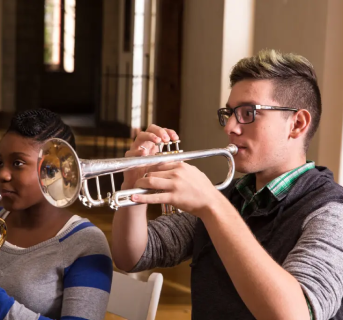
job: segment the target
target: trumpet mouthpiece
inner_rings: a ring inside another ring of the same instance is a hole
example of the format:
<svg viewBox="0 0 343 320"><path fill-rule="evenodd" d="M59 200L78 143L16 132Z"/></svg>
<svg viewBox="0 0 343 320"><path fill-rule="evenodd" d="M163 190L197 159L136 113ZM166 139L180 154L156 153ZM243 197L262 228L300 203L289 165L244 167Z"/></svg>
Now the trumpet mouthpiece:
<svg viewBox="0 0 343 320"><path fill-rule="evenodd" d="M229 144L226 149L230 150L229 151L232 155L236 155L238 152L238 148L237 146L233 144Z"/></svg>

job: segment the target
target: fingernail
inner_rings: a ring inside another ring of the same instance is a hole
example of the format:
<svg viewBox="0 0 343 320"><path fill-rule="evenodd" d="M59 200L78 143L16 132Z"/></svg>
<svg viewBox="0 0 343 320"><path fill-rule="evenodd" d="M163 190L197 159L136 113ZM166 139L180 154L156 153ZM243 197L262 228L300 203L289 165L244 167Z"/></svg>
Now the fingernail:
<svg viewBox="0 0 343 320"><path fill-rule="evenodd" d="M137 196L139 195L132 195L131 197L132 201L137 201L139 197Z"/></svg>
<svg viewBox="0 0 343 320"><path fill-rule="evenodd" d="M168 140L169 140L169 136L167 135L163 135L163 139Z"/></svg>

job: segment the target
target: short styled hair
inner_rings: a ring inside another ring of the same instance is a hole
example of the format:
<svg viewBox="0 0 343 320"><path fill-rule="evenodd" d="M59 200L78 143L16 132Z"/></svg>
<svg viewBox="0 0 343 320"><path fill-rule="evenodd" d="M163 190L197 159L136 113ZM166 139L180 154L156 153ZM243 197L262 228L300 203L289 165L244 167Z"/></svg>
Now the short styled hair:
<svg viewBox="0 0 343 320"><path fill-rule="evenodd" d="M28 110L21 112L15 114L12 119L9 127L6 133L10 132L14 132L24 137L29 138L41 143L50 138L58 138L62 139L66 141L76 150L75 138L70 127L64 123L59 115L46 109L41 108L37 109Z"/></svg>
<svg viewBox="0 0 343 320"><path fill-rule="evenodd" d="M300 55L289 53L284 53L274 50L262 50L252 57L241 59L234 67L230 76L230 83L232 88L238 82L244 80L271 80L274 86L273 93L273 99L285 107L300 109L306 109L311 115L312 120L305 140L305 151L307 150L310 142L318 128L320 121L322 110L321 96L314 67L307 59Z"/></svg>

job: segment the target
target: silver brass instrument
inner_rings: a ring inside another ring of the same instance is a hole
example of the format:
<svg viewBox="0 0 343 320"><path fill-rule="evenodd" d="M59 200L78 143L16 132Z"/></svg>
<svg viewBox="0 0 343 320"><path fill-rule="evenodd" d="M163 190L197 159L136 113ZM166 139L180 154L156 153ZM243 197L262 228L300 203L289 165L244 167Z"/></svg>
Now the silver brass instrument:
<svg viewBox="0 0 343 320"><path fill-rule="evenodd" d="M90 207L107 205L116 210L120 207L140 204L130 200L133 194L143 194L147 193L164 192L137 188L128 190L115 191L113 174L138 168L170 162L176 162L215 156L225 156L229 165L229 170L226 180L215 187L219 190L226 188L230 183L233 177L235 170L235 166L233 157L237 152L239 148L232 144L225 148L211 149L198 151L182 152L179 148L179 141L174 142L176 148L173 152L170 147L172 143L163 144L158 144L159 150L157 154L152 156L89 160L79 159L75 151L66 141L55 138L47 140L40 150L37 167L39 181L41 189L46 199L53 205L57 207L66 207L71 205L78 197L84 205ZM108 192L106 198L102 198L100 188L99 177L105 175L110 175L111 179L112 193ZM93 199L90 194L88 187L88 179L96 178L97 195L97 199ZM165 214L170 214L176 212L176 209L168 205L162 205ZM167 145L167 151L163 152L163 145Z"/></svg>
<svg viewBox="0 0 343 320"><path fill-rule="evenodd" d="M4 220L0 218L0 248L2 247L5 242L7 234L7 228L6 224Z"/></svg>

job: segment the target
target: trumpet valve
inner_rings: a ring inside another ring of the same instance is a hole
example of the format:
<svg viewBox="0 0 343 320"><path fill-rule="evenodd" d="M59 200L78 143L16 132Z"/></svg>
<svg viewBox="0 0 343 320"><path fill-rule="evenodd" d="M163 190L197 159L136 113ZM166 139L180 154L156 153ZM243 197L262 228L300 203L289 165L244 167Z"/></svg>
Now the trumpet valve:
<svg viewBox="0 0 343 320"><path fill-rule="evenodd" d="M158 143L156 143L157 148L158 146L158 150L157 154L162 154L163 152L164 143L162 142Z"/></svg>
<svg viewBox="0 0 343 320"><path fill-rule="evenodd" d="M158 155L175 154L183 152L183 150L180 150L179 146L180 140L175 140L177 141L170 141L165 143L161 142L156 144L156 147L157 145L159 151L155 154ZM172 150L171 146L173 145L175 146L174 149L176 150ZM163 149L165 145L167 149L165 152Z"/></svg>
<svg viewBox="0 0 343 320"><path fill-rule="evenodd" d="M179 143L182 141L179 140L174 141L173 142L175 145L175 150L179 152L180 152L179 145ZM181 151L182 153L182 150Z"/></svg>

